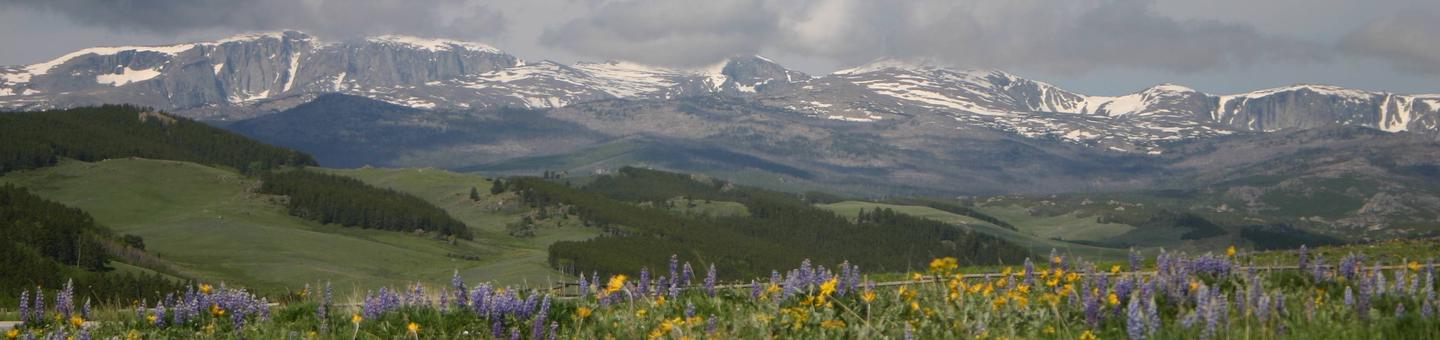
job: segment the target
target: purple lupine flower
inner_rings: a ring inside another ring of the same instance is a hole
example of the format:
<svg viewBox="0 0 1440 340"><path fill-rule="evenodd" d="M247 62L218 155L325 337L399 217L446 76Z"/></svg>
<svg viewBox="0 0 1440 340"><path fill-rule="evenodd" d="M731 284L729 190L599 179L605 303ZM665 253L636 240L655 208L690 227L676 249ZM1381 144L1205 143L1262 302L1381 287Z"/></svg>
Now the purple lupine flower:
<svg viewBox="0 0 1440 340"><path fill-rule="evenodd" d="M166 307L159 301L157 301L155 306L153 309L156 319L153 326L157 327L164 328L166 319Z"/></svg>
<svg viewBox="0 0 1440 340"><path fill-rule="evenodd" d="M1101 319L1099 295L1090 293L1088 290L1083 290L1085 296L1083 302L1083 310L1086 322L1091 328L1095 328L1100 324Z"/></svg>
<svg viewBox="0 0 1440 340"><path fill-rule="evenodd" d="M1022 275L1024 278L1022 282L1026 285L1030 286L1034 286L1034 265L1030 258L1027 256L1024 260L1023 265Z"/></svg>
<svg viewBox="0 0 1440 340"><path fill-rule="evenodd" d="M453 303L460 308L468 307L469 303L468 298L468 288L463 278L459 275L458 270L455 270L453 276L452 274L451 286L454 290L454 294L455 294ZM329 285L327 282L327 290L329 289Z"/></svg>
<svg viewBox="0 0 1440 340"><path fill-rule="evenodd" d="M491 333L493 339L499 339L503 336L504 326L502 319L496 319L492 324L492 335Z"/></svg>
<svg viewBox="0 0 1440 340"><path fill-rule="evenodd" d="M513 340L521 340L522 336L521 332L519 328L514 328L511 330L511 334L510 339Z"/></svg>
<svg viewBox="0 0 1440 340"><path fill-rule="evenodd" d="M678 255L672 254L668 267L669 272L668 276L672 282L667 285L671 286L678 285L678 279L680 278L680 274L678 270Z"/></svg>
<svg viewBox="0 0 1440 340"><path fill-rule="evenodd" d="M715 334L717 327L718 323L718 319L715 315L711 315L707 320L707 324L705 330L706 334Z"/></svg>
<svg viewBox="0 0 1440 340"><path fill-rule="evenodd" d="M544 336L546 321L551 303L551 298L547 294L544 298L539 310L535 317L531 335L531 339L539 339L544 338Z"/></svg>
<svg viewBox="0 0 1440 340"><path fill-rule="evenodd" d="M56 312L66 319L69 319L73 313L73 302L74 292L73 279L68 279L62 290L57 293L55 306Z"/></svg>
<svg viewBox="0 0 1440 340"><path fill-rule="evenodd" d="M684 311L684 315L686 319L688 319L695 316L696 312L695 307L692 303L687 302L686 307Z"/></svg>
<svg viewBox="0 0 1440 340"><path fill-rule="evenodd" d="M680 286L685 287L690 287L692 279L694 275L693 269L689 262L685 262L683 266L683 270L680 282Z"/></svg>
<svg viewBox="0 0 1440 340"><path fill-rule="evenodd" d="M1129 269L1130 271L1137 272L1142 269L1142 263L1143 259L1140 253L1133 247L1131 247L1128 255Z"/></svg>
<svg viewBox="0 0 1440 340"><path fill-rule="evenodd" d="M1343 258L1338 268L1337 275L1344 277L1348 280L1354 281L1359 273L1358 271L1364 259L1363 255L1359 255L1352 253Z"/></svg>
<svg viewBox="0 0 1440 340"><path fill-rule="evenodd" d="M79 332L77 338L79 340L91 340L91 336L88 330L89 329L82 328L77 332Z"/></svg>
<svg viewBox="0 0 1440 340"><path fill-rule="evenodd" d="M849 276L847 279L848 290L852 292L856 291L857 286L861 283L861 268L857 265L851 265L851 271Z"/></svg>
<svg viewBox="0 0 1440 340"><path fill-rule="evenodd" d="M30 302L29 295L29 290L25 288L22 292L19 298L18 314L22 325L29 322L31 318L29 311Z"/></svg>
<svg viewBox="0 0 1440 340"><path fill-rule="evenodd" d="M1272 310L1272 301L1269 295L1262 295L1256 303L1256 306L1253 313L1262 324L1265 323L1268 319Z"/></svg>
<svg viewBox="0 0 1440 340"><path fill-rule="evenodd" d="M796 271L795 276L799 279L797 280L801 285L806 285L813 280L813 276L814 274L811 261L808 258L803 260L800 266Z"/></svg>
<svg viewBox="0 0 1440 340"><path fill-rule="evenodd" d="M844 261L839 266L840 272L838 278L837 290L836 294L840 296L845 296L849 290L849 281L851 277L851 269L848 261Z"/></svg>
<svg viewBox="0 0 1440 340"><path fill-rule="evenodd" d="M903 335L903 339L906 340L914 340L915 338L913 332L912 325L911 327L909 323L906 323L906 324Z"/></svg>
<svg viewBox="0 0 1440 340"><path fill-rule="evenodd" d="M38 286L34 298L32 308L33 317L31 320L35 321L38 323L42 322L46 319L45 314L46 309L44 299L44 291ZM142 298L142 306L144 304Z"/></svg>
<svg viewBox="0 0 1440 340"><path fill-rule="evenodd" d="M1145 313L1141 310L1143 309L1138 296L1132 296L1126 308L1126 328L1129 338L1133 340L1141 340L1146 339L1147 322Z"/></svg>
<svg viewBox="0 0 1440 340"><path fill-rule="evenodd" d="M759 299L764 290L761 284L757 283L753 278L750 284L751 286L751 293L752 299Z"/></svg>
<svg viewBox="0 0 1440 340"><path fill-rule="evenodd" d="M650 292L650 273L647 267L642 267L639 277L638 288L638 294L642 296L648 296Z"/></svg>
<svg viewBox="0 0 1440 340"><path fill-rule="evenodd" d="M448 287L442 287L439 297L439 307L441 311L448 311L450 308L450 302L449 298L450 294Z"/></svg>
<svg viewBox="0 0 1440 340"><path fill-rule="evenodd" d="M1354 309L1355 302L1353 294L1351 287L1346 286L1344 293L1343 301L1346 307Z"/></svg>
<svg viewBox="0 0 1440 340"><path fill-rule="evenodd" d="M716 295L715 284L716 284L717 276L715 265L712 263L708 268L704 283L704 287L705 291L708 296L713 297Z"/></svg>
<svg viewBox="0 0 1440 340"><path fill-rule="evenodd" d="M582 298L590 294L589 289L589 283L583 273L581 273L578 280L578 288L579 294Z"/></svg>
<svg viewBox="0 0 1440 340"><path fill-rule="evenodd" d="M558 322L551 322L550 327L548 340L554 340L558 339L559 331L559 326Z"/></svg>
<svg viewBox="0 0 1440 340"><path fill-rule="evenodd" d="M1156 333L1160 330L1162 323L1158 310L1158 306L1154 298L1149 297L1145 298L1145 315L1147 334L1152 335Z"/></svg>

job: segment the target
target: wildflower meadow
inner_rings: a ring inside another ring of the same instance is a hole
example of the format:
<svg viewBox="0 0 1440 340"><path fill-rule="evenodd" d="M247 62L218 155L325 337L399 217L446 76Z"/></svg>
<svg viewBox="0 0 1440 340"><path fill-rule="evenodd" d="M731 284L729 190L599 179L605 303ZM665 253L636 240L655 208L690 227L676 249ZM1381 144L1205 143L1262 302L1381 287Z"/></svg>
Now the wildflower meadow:
<svg viewBox="0 0 1440 340"><path fill-rule="evenodd" d="M1232 248L1223 254L1188 255L1161 251L1148 259L1133 251L1126 263L1094 263L1053 252L1048 258L986 273L962 273L955 258L934 259L926 272L868 274L847 262L828 266L802 262L796 268L740 283L717 283L715 266L696 266L673 259L660 269L639 268L635 273L583 273L576 282L552 287L510 287L466 282L457 276L451 282L380 289L338 299L330 284L318 283L274 301L222 284L194 284L159 301L139 301L127 306L95 306L74 298L72 286L23 292L15 316L20 322L4 332L7 339L285 338L296 339L462 338L467 339L834 339L1186 339L1427 339L1440 337L1433 260L1382 263L1351 254L1332 264L1302 248L1289 266L1262 266Z"/></svg>

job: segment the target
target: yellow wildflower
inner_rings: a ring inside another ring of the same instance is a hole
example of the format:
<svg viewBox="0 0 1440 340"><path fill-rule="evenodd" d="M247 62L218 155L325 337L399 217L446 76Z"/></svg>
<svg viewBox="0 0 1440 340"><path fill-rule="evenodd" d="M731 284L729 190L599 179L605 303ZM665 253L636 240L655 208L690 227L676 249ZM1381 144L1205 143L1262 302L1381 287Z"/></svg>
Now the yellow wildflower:
<svg viewBox="0 0 1440 340"><path fill-rule="evenodd" d="M1022 284L1017 286L1016 291L1017 291L1023 294L1028 294L1030 291L1030 286L1028 285Z"/></svg>
<svg viewBox="0 0 1440 340"><path fill-rule="evenodd" d="M352 320L351 318L352 324L358 325L363 321L363 317L358 313L354 314L353 313Z"/></svg>
<svg viewBox="0 0 1440 340"><path fill-rule="evenodd" d="M1052 256L1051 262L1056 265L1058 265L1062 263L1063 261L1062 257L1058 256L1054 256L1053 258Z"/></svg>
<svg viewBox="0 0 1440 340"><path fill-rule="evenodd" d="M587 307L579 307L576 312L576 316L581 319L584 319L589 317L592 313L592 309L591 309Z"/></svg>
<svg viewBox="0 0 1440 340"><path fill-rule="evenodd" d="M1113 274L1118 274L1121 270L1121 266L1117 264L1118 265L1112 265L1110 272Z"/></svg>
<svg viewBox="0 0 1440 340"><path fill-rule="evenodd" d="M946 257L944 258L937 258L931 261L929 268L932 273L947 274L958 268L958 260L953 257Z"/></svg>
<svg viewBox="0 0 1440 340"><path fill-rule="evenodd" d="M826 320L821 323L821 327L825 329L841 329L846 327L846 323L841 320Z"/></svg>
<svg viewBox="0 0 1440 340"><path fill-rule="evenodd" d="M201 293L209 295L213 290L213 287L209 284L202 284L201 283L200 288Z"/></svg>
<svg viewBox="0 0 1440 340"><path fill-rule="evenodd" d="M1226 252L1227 256L1232 257L1236 256L1237 251L1235 247L1236 246L1230 245L1226 250Z"/></svg>
<svg viewBox="0 0 1440 340"><path fill-rule="evenodd" d="M924 277L922 274L918 273L912 273L912 276L911 274L912 281L921 281L925 278Z"/></svg>
<svg viewBox="0 0 1440 340"><path fill-rule="evenodd" d="M635 314L637 318L642 318L646 316L647 312L648 311L644 309L640 309L636 311Z"/></svg>
<svg viewBox="0 0 1440 340"><path fill-rule="evenodd" d="M1120 304L1120 300L1117 294L1112 292L1108 295L1107 300L1108 304L1112 306L1117 306Z"/></svg>
<svg viewBox="0 0 1440 340"><path fill-rule="evenodd" d="M419 324L414 322L410 322L407 326L407 330L409 334L413 335L417 335L421 328Z"/></svg>
<svg viewBox="0 0 1440 340"><path fill-rule="evenodd" d="M140 332L137 330L133 330L133 329L126 333L126 335L125 339L128 340L138 340L142 339Z"/></svg>
<svg viewBox="0 0 1440 340"><path fill-rule="evenodd" d="M14 339L18 338L20 333L18 329L13 328L6 332L6 338L9 339Z"/></svg>
<svg viewBox="0 0 1440 340"><path fill-rule="evenodd" d="M1055 334L1056 331L1054 327L1052 326L1047 325L1042 331L1043 333L1047 335L1051 335Z"/></svg>
<svg viewBox="0 0 1440 340"><path fill-rule="evenodd" d="M1066 275L1066 281L1069 282L1074 282L1078 280L1080 276L1076 273L1074 273L1073 272Z"/></svg>
<svg viewBox="0 0 1440 340"><path fill-rule="evenodd" d="M910 305L911 309L914 310L919 310L920 308L918 301L912 301Z"/></svg>
<svg viewBox="0 0 1440 340"><path fill-rule="evenodd" d="M1012 274L1013 272L1013 268L1008 266L1004 268L1001 273L1002 276L1008 276Z"/></svg>
<svg viewBox="0 0 1440 340"><path fill-rule="evenodd" d="M783 289L777 284L770 284L766 289L767 294L773 294L778 293Z"/></svg>
<svg viewBox="0 0 1440 340"><path fill-rule="evenodd" d="M1421 269L1422 269L1421 265L1417 262L1416 261L1412 261L1406 266L1413 272L1417 272Z"/></svg>
<svg viewBox="0 0 1440 340"><path fill-rule="evenodd" d="M210 309L210 313L215 317L222 317L224 316L226 311L222 308L217 305L219 304L212 304L211 308Z"/></svg>
<svg viewBox="0 0 1440 340"><path fill-rule="evenodd" d="M1098 338L1092 331L1088 330L1086 331L1080 335L1079 339L1082 340L1097 340Z"/></svg>
<svg viewBox="0 0 1440 340"><path fill-rule="evenodd" d="M147 322L151 324L155 324L158 320L158 316L154 314L151 314L146 317Z"/></svg>
<svg viewBox="0 0 1440 340"><path fill-rule="evenodd" d="M615 293L623 289L628 278L622 274L618 274L610 278L605 289L605 294L607 295Z"/></svg>
<svg viewBox="0 0 1440 340"><path fill-rule="evenodd" d="M863 292L861 296L862 300L867 303L871 303L876 298L876 294L875 292L871 290L866 290L868 291Z"/></svg>
<svg viewBox="0 0 1440 340"><path fill-rule="evenodd" d="M820 295L822 297L831 295L835 293L838 282L838 278L833 278L823 283L820 287Z"/></svg>
<svg viewBox="0 0 1440 340"><path fill-rule="evenodd" d="M1192 281L1189 285L1189 290L1192 291L1198 290L1200 287L1200 282L1196 281Z"/></svg>

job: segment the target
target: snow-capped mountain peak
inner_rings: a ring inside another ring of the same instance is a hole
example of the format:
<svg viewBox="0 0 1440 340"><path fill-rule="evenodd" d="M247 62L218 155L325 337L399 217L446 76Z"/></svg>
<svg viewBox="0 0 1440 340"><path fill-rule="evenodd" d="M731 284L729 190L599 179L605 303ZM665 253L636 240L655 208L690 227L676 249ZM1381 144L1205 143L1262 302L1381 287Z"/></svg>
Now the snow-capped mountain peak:
<svg viewBox="0 0 1440 340"><path fill-rule="evenodd" d="M373 43L402 45L407 47L426 50L432 52L452 50L458 48L476 52L499 54L503 52L499 49L489 45L481 43L444 39L425 38L403 35L382 35L373 37L366 38L366 40Z"/></svg>

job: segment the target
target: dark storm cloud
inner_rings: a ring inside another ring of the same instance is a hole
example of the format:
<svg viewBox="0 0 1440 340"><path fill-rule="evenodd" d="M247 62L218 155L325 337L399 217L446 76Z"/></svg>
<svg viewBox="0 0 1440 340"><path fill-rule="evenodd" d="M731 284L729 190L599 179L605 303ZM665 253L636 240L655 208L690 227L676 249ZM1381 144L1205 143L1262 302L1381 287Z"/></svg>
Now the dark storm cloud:
<svg viewBox="0 0 1440 340"><path fill-rule="evenodd" d="M697 66L714 62L733 55L757 53L772 41L771 36L779 30L779 15L762 0L714 1L709 0L638 0L600 5L589 15L546 30L540 37L541 44L560 46L592 56L674 66Z"/></svg>
<svg viewBox="0 0 1440 340"><path fill-rule="evenodd" d="M256 31L264 30L298 29L328 37L348 37L372 34L390 33L459 38L477 38L495 35L503 29L503 17L499 12L466 0L209 0L130 0L108 1L78 0L12 0L3 5L60 13L78 24L149 33L180 34L194 30Z"/></svg>
<svg viewBox="0 0 1440 340"><path fill-rule="evenodd" d="M1093 0L1057 1L1043 0L975 1L932 0L906 1L872 0L759 0L718 3L710 1L638 0L606 4L589 16L574 20L545 33L542 43L574 50L582 54L678 65L696 65L714 62L730 55L774 51L826 57L852 63L883 57L915 58L967 66L994 67L1020 67L1057 72L1082 72L1105 67L1135 67L1181 72L1195 72L1249 64L1264 60L1312 62L1322 56L1321 46L1265 35L1249 25L1203 20L1176 20L1156 13L1150 0Z"/></svg>
<svg viewBox="0 0 1440 340"><path fill-rule="evenodd" d="M1436 16L1440 12L1428 11L1408 11L1373 21L1346 36L1340 44L1345 52L1355 55L1378 58L1388 61L1397 68L1404 70L1432 74L1440 73L1440 36L1440 23Z"/></svg>

